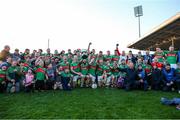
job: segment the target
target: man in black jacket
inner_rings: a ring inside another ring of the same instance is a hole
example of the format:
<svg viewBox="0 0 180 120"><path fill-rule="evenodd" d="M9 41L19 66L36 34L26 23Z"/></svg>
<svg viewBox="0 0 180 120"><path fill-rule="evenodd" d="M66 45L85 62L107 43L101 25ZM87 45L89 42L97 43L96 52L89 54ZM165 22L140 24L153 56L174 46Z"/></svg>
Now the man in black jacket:
<svg viewBox="0 0 180 120"><path fill-rule="evenodd" d="M125 85L125 90L127 90L127 91L132 89L136 87L136 80L138 77L138 73L136 69L134 67L134 63L132 62L130 62L128 66L130 67L123 69L119 69L120 71L125 72L126 72L126 75L127 73L124 83L125 81L124 85L125 83L124 87Z"/></svg>
<svg viewBox="0 0 180 120"><path fill-rule="evenodd" d="M152 82L151 88L155 90L160 90L161 89L162 79L162 73L160 69L158 69L156 65L153 65L152 74L152 80L151 78Z"/></svg>

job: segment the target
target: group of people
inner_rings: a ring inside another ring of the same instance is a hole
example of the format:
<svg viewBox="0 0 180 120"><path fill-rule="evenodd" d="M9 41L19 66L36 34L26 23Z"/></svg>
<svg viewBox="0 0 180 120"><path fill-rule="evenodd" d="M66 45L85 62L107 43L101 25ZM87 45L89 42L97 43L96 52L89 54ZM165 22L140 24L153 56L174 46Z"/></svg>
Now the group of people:
<svg viewBox="0 0 180 120"><path fill-rule="evenodd" d="M67 90L71 90L78 87L97 88L97 87L114 88L118 88L127 90L140 89L145 91L153 89L155 90L174 91L180 92L180 52L174 51L174 47L170 45L169 50L165 51L161 50L160 48L156 48L156 51L152 54L150 54L150 51L146 51L146 55L142 55L141 50L136 55L131 52L125 53L125 51L120 52L118 48L119 45L117 44L113 55L108 51L104 55L102 51L96 53L95 49L90 50L91 43L90 42L87 49L77 49L73 51L69 48L67 54L63 49L60 53L56 49L52 55L49 47L44 54L42 49L34 50L31 54L29 49L27 49L22 53L17 49L15 49L14 53L10 53L10 46L6 45L0 54L0 92L4 92L11 93L18 92L23 90L26 92L41 91L54 89L55 90L60 89Z"/></svg>

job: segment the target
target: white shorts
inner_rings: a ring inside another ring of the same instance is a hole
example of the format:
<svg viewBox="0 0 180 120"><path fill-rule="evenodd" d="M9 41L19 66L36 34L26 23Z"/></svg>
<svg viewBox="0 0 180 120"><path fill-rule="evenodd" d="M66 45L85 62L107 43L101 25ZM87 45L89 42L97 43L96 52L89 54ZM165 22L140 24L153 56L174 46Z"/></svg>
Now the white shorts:
<svg viewBox="0 0 180 120"><path fill-rule="evenodd" d="M74 75L76 76L73 76L73 81L75 82L80 78L82 78L78 75Z"/></svg>
<svg viewBox="0 0 180 120"><path fill-rule="evenodd" d="M106 85L110 85L110 84L112 77L113 76L108 76L110 77L107 77Z"/></svg>
<svg viewBox="0 0 180 120"><path fill-rule="evenodd" d="M105 83L105 79L103 77L105 76L98 76L98 82L100 82L100 81Z"/></svg>
<svg viewBox="0 0 180 120"><path fill-rule="evenodd" d="M82 75L81 78L86 78L90 76L87 75Z"/></svg>
<svg viewBox="0 0 180 120"><path fill-rule="evenodd" d="M95 82L96 77L90 74L89 77L91 78L92 82Z"/></svg>

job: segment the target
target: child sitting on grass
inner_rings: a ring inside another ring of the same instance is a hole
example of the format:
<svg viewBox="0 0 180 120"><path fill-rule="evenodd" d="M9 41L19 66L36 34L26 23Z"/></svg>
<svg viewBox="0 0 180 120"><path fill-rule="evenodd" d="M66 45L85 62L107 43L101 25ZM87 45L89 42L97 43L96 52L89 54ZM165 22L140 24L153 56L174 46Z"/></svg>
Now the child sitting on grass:
<svg viewBox="0 0 180 120"><path fill-rule="evenodd" d="M61 73L61 77L62 79L61 80L63 88L63 90L71 90L70 80L72 76L69 70L70 69L66 69Z"/></svg>
<svg viewBox="0 0 180 120"><path fill-rule="evenodd" d="M7 87L7 91L8 93L11 92L9 93L19 92L20 90L20 81L19 77L21 74L19 66L17 66L17 62L15 59L12 63L12 66L9 67L7 71L6 75L8 82Z"/></svg>
<svg viewBox="0 0 180 120"><path fill-rule="evenodd" d="M23 81L25 88L25 92L31 92L32 91L33 92L34 76L32 73L32 71L33 70L29 69L25 76L25 80Z"/></svg>
<svg viewBox="0 0 180 120"><path fill-rule="evenodd" d="M46 84L47 90L51 90L52 89L55 82L55 70L53 68L52 64L49 64L47 70L47 74L49 79L47 80Z"/></svg>
<svg viewBox="0 0 180 120"><path fill-rule="evenodd" d="M3 93L5 91L6 81L6 76L7 64L1 64L0 73L0 93Z"/></svg>

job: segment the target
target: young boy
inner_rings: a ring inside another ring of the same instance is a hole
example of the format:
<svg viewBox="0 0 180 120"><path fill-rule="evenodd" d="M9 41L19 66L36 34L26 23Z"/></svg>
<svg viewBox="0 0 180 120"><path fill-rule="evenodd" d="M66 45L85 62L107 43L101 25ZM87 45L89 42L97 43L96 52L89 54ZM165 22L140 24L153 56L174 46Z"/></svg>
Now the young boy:
<svg viewBox="0 0 180 120"><path fill-rule="evenodd" d="M152 75L152 82L151 83L153 84L150 84L152 89L156 90L160 90L161 88L162 75L162 71L159 69L158 69L156 65L153 65L152 73L151 77Z"/></svg>
<svg viewBox="0 0 180 120"><path fill-rule="evenodd" d="M52 89L55 82L55 70L54 70L52 65L51 62L48 66L47 71L48 79L46 83L46 87L48 87L45 89L51 90Z"/></svg>
<svg viewBox="0 0 180 120"><path fill-rule="evenodd" d="M7 65L5 64L1 64L0 73L0 93L3 93L5 91L6 83L6 75Z"/></svg>
<svg viewBox="0 0 180 120"><path fill-rule="evenodd" d="M152 74L151 76L152 72L152 66L148 64L148 60L144 60L143 63L143 65L142 66L145 71L147 75L147 79L146 77L149 87L149 89L151 89L152 81L151 77L152 79Z"/></svg>
<svg viewBox="0 0 180 120"><path fill-rule="evenodd" d="M124 83L126 76L126 72L121 72L120 70L119 75L119 77L117 81L117 87L120 88L124 88ZM120 63L121 63L119 66L120 69L127 69L128 67L126 63L126 60L124 59L122 59Z"/></svg>
<svg viewBox="0 0 180 120"><path fill-rule="evenodd" d="M63 89L62 86L62 79L61 74L63 71L63 69L60 65L56 70L56 80L53 87L55 87L52 89L56 90L59 89Z"/></svg>
<svg viewBox="0 0 180 120"><path fill-rule="evenodd" d="M34 78L36 79L35 86L36 90L41 91L43 91L45 86L45 80L49 79L48 78L47 73L47 71L44 67L43 61L39 61L39 63L37 63L38 66L34 68L35 74L36 77Z"/></svg>
<svg viewBox="0 0 180 120"><path fill-rule="evenodd" d="M12 66L9 67L7 71L6 75L8 82L7 86L7 90L8 94L10 91L12 93L21 91L20 90L20 81L19 77L21 74L20 69L21 68L17 66L17 61L14 60L12 63Z"/></svg>
<svg viewBox="0 0 180 120"><path fill-rule="evenodd" d="M139 88L145 90L143 91L147 91L148 86L147 82L146 77L147 76L145 70L143 70L142 65L138 65L138 70L137 68L138 76L136 83L136 86Z"/></svg>
<svg viewBox="0 0 180 120"><path fill-rule="evenodd" d="M69 69L65 69L62 73L61 71L61 77L62 77L61 81L62 81L63 90L71 90L70 79L72 76L70 73Z"/></svg>

